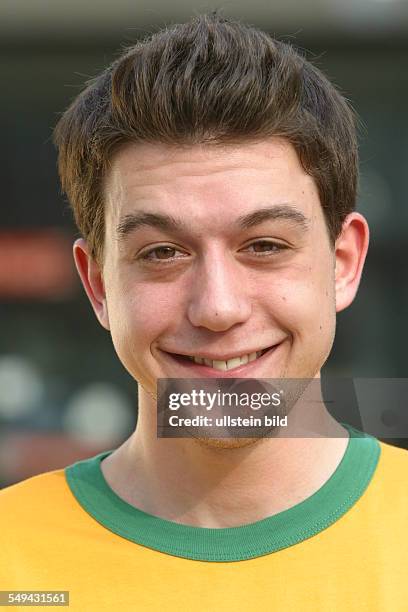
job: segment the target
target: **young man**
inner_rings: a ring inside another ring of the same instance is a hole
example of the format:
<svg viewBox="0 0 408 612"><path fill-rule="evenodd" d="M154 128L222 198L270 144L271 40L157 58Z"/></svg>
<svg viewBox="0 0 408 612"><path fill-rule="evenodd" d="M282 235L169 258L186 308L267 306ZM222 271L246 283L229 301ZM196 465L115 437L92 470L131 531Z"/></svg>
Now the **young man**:
<svg viewBox="0 0 408 612"><path fill-rule="evenodd" d="M90 84L65 113L56 129L60 174L82 236L74 245L74 256L79 275L100 324L110 332L119 359L140 386L137 429L120 448L56 472L41 475L2 491L0 509L3 526L0 578L2 590L68 590L73 610L340 610L405 610L408 594L406 580L408 503L405 487L406 453L334 422L322 402L316 402L319 422L331 436L212 439L157 437L156 383L159 378L319 378L335 336L336 313L350 305L356 294L368 246L368 223L355 209L357 152L353 115L346 102L322 74L288 46L251 27L214 16L203 16L155 35L133 47Z"/></svg>

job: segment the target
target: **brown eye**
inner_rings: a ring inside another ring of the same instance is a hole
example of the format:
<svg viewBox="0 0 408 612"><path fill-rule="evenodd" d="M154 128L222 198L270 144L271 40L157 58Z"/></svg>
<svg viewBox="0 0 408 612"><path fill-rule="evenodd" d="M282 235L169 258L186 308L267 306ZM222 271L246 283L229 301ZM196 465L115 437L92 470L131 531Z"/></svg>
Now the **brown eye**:
<svg viewBox="0 0 408 612"><path fill-rule="evenodd" d="M154 253L156 254L155 260L156 259L167 259L175 256L176 250L176 249L167 246L163 246L155 249L148 254L150 255Z"/></svg>
<svg viewBox="0 0 408 612"><path fill-rule="evenodd" d="M279 243L268 241L259 241L252 243L248 248L254 253L258 254L266 253L264 254L273 253L278 253L287 248L285 245Z"/></svg>
<svg viewBox="0 0 408 612"><path fill-rule="evenodd" d="M168 245L159 245L145 252L138 256L138 259L146 263L157 264L161 262L166 262L170 263L175 261L186 256L187 255L175 247Z"/></svg>
<svg viewBox="0 0 408 612"><path fill-rule="evenodd" d="M261 241L253 244L252 246L255 252L266 252L278 249L278 245L269 242L263 241Z"/></svg>

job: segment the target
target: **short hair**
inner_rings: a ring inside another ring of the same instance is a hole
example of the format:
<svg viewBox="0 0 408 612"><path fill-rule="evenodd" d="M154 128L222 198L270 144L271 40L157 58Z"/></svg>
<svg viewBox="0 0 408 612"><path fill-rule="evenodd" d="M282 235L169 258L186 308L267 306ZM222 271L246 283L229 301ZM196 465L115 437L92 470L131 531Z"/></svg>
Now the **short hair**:
<svg viewBox="0 0 408 612"><path fill-rule="evenodd" d="M315 180L331 244L339 235L345 218L355 207L358 172L358 160L355 115L347 101L321 71L304 58L292 45L275 39L259 29L215 14L198 15L187 22L166 28L133 45L98 76L90 81L61 117L55 129L54 139L59 152L59 172L63 189L71 205L77 227L88 243L91 254L98 263L103 262L105 225L103 186L113 154L129 143L159 143L179 145L244 143L276 136L286 138L295 148L303 168Z"/></svg>

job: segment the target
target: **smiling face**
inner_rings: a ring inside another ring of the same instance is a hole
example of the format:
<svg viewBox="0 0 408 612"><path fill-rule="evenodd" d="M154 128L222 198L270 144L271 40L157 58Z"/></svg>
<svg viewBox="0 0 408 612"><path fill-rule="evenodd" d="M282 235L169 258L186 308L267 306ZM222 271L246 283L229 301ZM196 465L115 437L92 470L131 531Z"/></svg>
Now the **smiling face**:
<svg viewBox="0 0 408 612"><path fill-rule="evenodd" d="M155 394L157 378L187 378L215 376L265 378L317 376L331 349L335 331L335 254L330 242L315 182L303 170L293 147L284 140L275 138L255 144L229 145L222 148L208 145L182 148L163 145L129 145L114 158L111 172L106 181L106 233L102 296L95 310L100 321L111 333L116 352L124 366L149 394Z"/></svg>

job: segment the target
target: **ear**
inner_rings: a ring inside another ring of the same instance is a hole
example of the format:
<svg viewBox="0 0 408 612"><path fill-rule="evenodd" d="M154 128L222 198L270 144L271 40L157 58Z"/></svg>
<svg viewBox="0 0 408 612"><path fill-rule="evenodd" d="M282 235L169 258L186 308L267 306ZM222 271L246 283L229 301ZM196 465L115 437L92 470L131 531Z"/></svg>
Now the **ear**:
<svg viewBox="0 0 408 612"><path fill-rule="evenodd" d="M336 263L335 278L336 312L343 310L351 304L356 295L360 281L369 243L369 228L366 219L359 213L353 212L347 216L343 224L342 231L335 244L335 259Z"/></svg>
<svg viewBox="0 0 408 612"><path fill-rule="evenodd" d="M81 238L75 241L73 247L73 253L75 264L83 286L95 313L100 323L105 329L110 330L106 298L102 272L97 264L90 254L89 248L85 240Z"/></svg>

